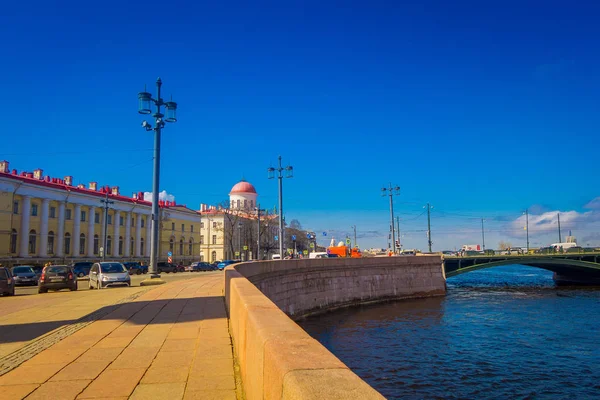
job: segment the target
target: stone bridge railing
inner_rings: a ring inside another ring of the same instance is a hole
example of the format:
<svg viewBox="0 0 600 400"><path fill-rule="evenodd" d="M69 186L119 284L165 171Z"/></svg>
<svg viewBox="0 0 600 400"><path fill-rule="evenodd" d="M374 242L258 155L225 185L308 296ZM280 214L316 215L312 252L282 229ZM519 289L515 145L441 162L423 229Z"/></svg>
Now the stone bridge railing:
<svg viewBox="0 0 600 400"><path fill-rule="evenodd" d="M382 399L381 395L361 379L317 341L313 339L291 319L339 307L397 299L441 295L445 294L445 280L440 256L406 257L380 257L353 259L349 258L251 262L228 266L225 272L225 297L230 319L230 330L245 392L246 399Z"/></svg>

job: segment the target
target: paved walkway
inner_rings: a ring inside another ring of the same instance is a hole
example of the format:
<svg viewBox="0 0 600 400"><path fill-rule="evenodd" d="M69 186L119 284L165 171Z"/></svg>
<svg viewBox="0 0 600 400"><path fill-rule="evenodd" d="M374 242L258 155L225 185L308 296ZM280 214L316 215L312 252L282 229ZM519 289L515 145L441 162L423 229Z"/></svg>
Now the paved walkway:
<svg viewBox="0 0 600 400"><path fill-rule="evenodd" d="M3 400L18 399L200 399L236 399L236 386L231 341L222 293L223 275L210 275L160 286L120 306L109 314L79 330L0 377L0 396Z"/></svg>

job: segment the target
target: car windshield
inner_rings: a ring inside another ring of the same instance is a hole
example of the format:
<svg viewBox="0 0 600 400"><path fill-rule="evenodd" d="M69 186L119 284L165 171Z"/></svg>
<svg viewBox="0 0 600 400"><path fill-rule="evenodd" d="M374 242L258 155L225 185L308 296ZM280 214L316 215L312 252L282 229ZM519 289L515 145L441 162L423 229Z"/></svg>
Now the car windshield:
<svg viewBox="0 0 600 400"><path fill-rule="evenodd" d="M30 267L16 267L14 268L13 269L13 274L20 273L34 273L33 269Z"/></svg>
<svg viewBox="0 0 600 400"><path fill-rule="evenodd" d="M0 280L8 280L8 278L7 273L5 269L0 269Z"/></svg>
<svg viewBox="0 0 600 400"><path fill-rule="evenodd" d="M52 267L48 267L46 271L48 273L60 274L61 273L67 273L68 271L68 267L62 266L56 266Z"/></svg>
<svg viewBox="0 0 600 400"><path fill-rule="evenodd" d="M123 265L119 263L104 263L106 264L101 264L101 272L104 273L120 273L125 272L125 269Z"/></svg>

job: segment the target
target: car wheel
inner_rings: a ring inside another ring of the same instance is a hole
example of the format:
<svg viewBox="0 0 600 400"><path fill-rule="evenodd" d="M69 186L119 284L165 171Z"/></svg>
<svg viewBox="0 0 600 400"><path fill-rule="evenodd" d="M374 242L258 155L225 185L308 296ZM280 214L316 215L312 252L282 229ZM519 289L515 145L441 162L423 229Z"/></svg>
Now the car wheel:
<svg viewBox="0 0 600 400"><path fill-rule="evenodd" d="M143 274L142 273L142 271L141 270L137 270L136 274L139 275Z"/></svg>
<svg viewBox="0 0 600 400"><path fill-rule="evenodd" d="M84 277L85 276L83 272L80 272L78 275L78 277Z"/></svg>
<svg viewBox="0 0 600 400"><path fill-rule="evenodd" d="M128 273L129 275L133 275L134 271L133 273L133 270L130 269Z"/></svg>
<svg viewBox="0 0 600 400"><path fill-rule="evenodd" d="M40 294L49 292L48 291L48 289L43 288L39 288L38 293Z"/></svg>
<svg viewBox="0 0 600 400"><path fill-rule="evenodd" d="M77 291L77 286L73 286L75 287L70 288L70 291Z"/></svg>
<svg viewBox="0 0 600 400"><path fill-rule="evenodd" d="M158 269L157 273L158 272L160 275L163 271L160 269Z"/></svg>
<svg viewBox="0 0 600 400"><path fill-rule="evenodd" d="M10 296L14 296L15 294L15 288L13 287L11 291L7 292L6 295Z"/></svg>
<svg viewBox="0 0 600 400"><path fill-rule="evenodd" d="M173 273L177 273L178 271L176 268L174 271L173 269Z"/></svg>

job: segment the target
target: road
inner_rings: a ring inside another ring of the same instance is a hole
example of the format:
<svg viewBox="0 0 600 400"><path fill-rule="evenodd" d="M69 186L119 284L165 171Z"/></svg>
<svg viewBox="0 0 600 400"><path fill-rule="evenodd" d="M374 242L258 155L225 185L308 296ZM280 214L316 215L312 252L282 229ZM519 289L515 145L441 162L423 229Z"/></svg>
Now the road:
<svg viewBox="0 0 600 400"><path fill-rule="evenodd" d="M17 287L15 297L0 297L0 354L0 359L22 348L35 339L57 329L65 327L75 323L81 318L103 309L107 309L114 304L126 301L147 291L152 287L140 287L139 283L149 275L132 275L132 287L122 287L108 288L101 290L88 290L88 282L84 280L78 282L79 290L73 292L65 290L43 294L37 294L37 287ZM222 271L188 273L162 274L162 278L168 283L176 281L204 276L222 276Z"/></svg>

